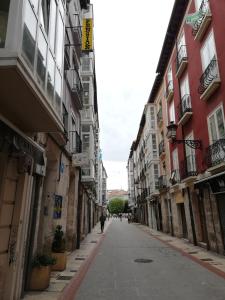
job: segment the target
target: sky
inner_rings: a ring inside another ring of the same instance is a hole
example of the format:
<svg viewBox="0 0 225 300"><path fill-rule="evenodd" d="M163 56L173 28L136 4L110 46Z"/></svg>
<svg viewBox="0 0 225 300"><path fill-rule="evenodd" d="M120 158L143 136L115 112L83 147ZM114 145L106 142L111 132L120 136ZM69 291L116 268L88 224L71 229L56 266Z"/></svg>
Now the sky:
<svg viewBox="0 0 225 300"><path fill-rule="evenodd" d="M169 21L173 6L174 0L100 0L92 0L94 12L94 40L98 104L98 108L100 128L100 140L102 151L103 162L108 176L107 185L107 189L122 189L127 190L127 172L126 167L131 145L136 138L144 106L147 102L155 77L155 73Z"/></svg>

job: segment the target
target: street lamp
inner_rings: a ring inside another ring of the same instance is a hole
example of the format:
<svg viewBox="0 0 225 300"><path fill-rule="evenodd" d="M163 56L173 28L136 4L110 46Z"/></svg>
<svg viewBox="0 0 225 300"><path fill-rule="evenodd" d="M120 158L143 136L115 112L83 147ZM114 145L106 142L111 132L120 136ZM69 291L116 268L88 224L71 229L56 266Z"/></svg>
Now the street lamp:
<svg viewBox="0 0 225 300"><path fill-rule="evenodd" d="M169 122L171 123L167 126L167 138L174 144L185 144L190 147L194 149L201 149L201 141L199 140L177 140L176 137L176 133L178 125L173 122Z"/></svg>

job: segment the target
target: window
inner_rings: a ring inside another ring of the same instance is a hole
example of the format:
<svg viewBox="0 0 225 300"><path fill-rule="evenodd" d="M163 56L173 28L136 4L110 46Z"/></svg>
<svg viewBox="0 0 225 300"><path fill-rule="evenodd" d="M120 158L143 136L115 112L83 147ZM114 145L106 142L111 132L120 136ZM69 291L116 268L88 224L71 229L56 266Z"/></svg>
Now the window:
<svg viewBox="0 0 225 300"><path fill-rule="evenodd" d="M29 3L30 2L26 2L25 10L24 25L23 32L22 51L24 57L28 63L29 67L33 68L34 66L35 50L36 36L37 24L37 20L35 15Z"/></svg>
<svg viewBox="0 0 225 300"><path fill-rule="evenodd" d="M208 66L211 61L216 54L214 38L214 35L212 31L207 38L201 50L201 55L202 65L203 73Z"/></svg>
<svg viewBox="0 0 225 300"><path fill-rule="evenodd" d="M177 46L177 50L180 51L182 46L185 46L187 45L185 43L185 38L184 33L183 31L179 39L178 40ZM185 47L185 51L186 49L186 47Z"/></svg>
<svg viewBox="0 0 225 300"><path fill-rule="evenodd" d="M153 157L156 158L157 158L157 147L156 138L156 134L152 134L152 145Z"/></svg>
<svg viewBox="0 0 225 300"><path fill-rule="evenodd" d="M88 57L83 57L82 62L82 71L90 71L90 58Z"/></svg>
<svg viewBox="0 0 225 300"><path fill-rule="evenodd" d="M50 0L41 0L40 9L40 22L42 26L45 30L46 34L48 35L49 28L49 24L50 8Z"/></svg>
<svg viewBox="0 0 225 300"><path fill-rule="evenodd" d="M150 125L151 129L155 129L155 118L154 107L150 107Z"/></svg>
<svg viewBox="0 0 225 300"><path fill-rule="evenodd" d="M58 67L59 65L60 70L62 69L63 55L63 50L64 32L64 26L63 21L61 15L58 10L57 31L56 49L56 60Z"/></svg>
<svg viewBox="0 0 225 300"><path fill-rule="evenodd" d="M83 103L84 105L88 105L89 103L89 83L83 83Z"/></svg>
<svg viewBox="0 0 225 300"><path fill-rule="evenodd" d="M49 51L48 60L48 64L47 81L47 91L49 99L53 104L54 92L54 83L55 77L54 79L55 69L55 63L52 55Z"/></svg>
<svg viewBox="0 0 225 300"><path fill-rule="evenodd" d="M82 152L88 152L89 150L89 142L90 138L89 134L82 134Z"/></svg>
<svg viewBox="0 0 225 300"><path fill-rule="evenodd" d="M180 178L179 168L178 153L177 149L175 149L172 153L173 168L173 172L172 172L171 176L172 184L175 180L175 182L179 182Z"/></svg>
<svg viewBox="0 0 225 300"><path fill-rule="evenodd" d="M8 16L9 10L10 0L1 0L0 5L0 48L4 48L5 46L6 34L7 30Z"/></svg>
<svg viewBox="0 0 225 300"><path fill-rule="evenodd" d="M90 125L82 125L82 132L89 133L90 131Z"/></svg>
<svg viewBox="0 0 225 300"><path fill-rule="evenodd" d="M61 113L61 100L62 84L62 80L60 72L57 70L56 69L55 84L55 104L56 110L60 116Z"/></svg>
<svg viewBox="0 0 225 300"><path fill-rule="evenodd" d="M195 149L194 149L189 146L185 144L186 161L187 169L188 172L195 172L196 170L196 166L195 153ZM193 134L189 134L191 135L185 137L185 140L194 140Z"/></svg>
<svg viewBox="0 0 225 300"><path fill-rule="evenodd" d="M181 83L180 89L181 95L181 100L185 95L189 95L190 94L189 85L188 77L187 75Z"/></svg>
<svg viewBox="0 0 225 300"><path fill-rule="evenodd" d="M55 51L55 40L56 24L56 16L57 8L55 0L53 0L51 6L50 23L49 34L50 46L53 51L54 53Z"/></svg>
<svg viewBox="0 0 225 300"><path fill-rule="evenodd" d="M45 85L46 65L47 61L46 62L47 50L47 43L45 39L44 35L41 29L39 29L38 42L37 62L37 69L36 71L38 76L37 77L39 83L44 89Z"/></svg>
<svg viewBox="0 0 225 300"><path fill-rule="evenodd" d="M208 128L209 132L210 142L212 144L218 140L221 139L225 139L225 127L224 114L222 105L221 104L208 118Z"/></svg>
<svg viewBox="0 0 225 300"><path fill-rule="evenodd" d="M154 164L154 176L155 188L158 189L158 183L159 173L159 169L158 164Z"/></svg>
<svg viewBox="0 0 225 300"><path fill-rule="evenodd" d="M172 101L169 107L169 118L170 122L174 122L175 124L175 112L174 101Z"/></svg>
<svg viewBox="0 0 225 300"><path fill-rule="evenodd" d="M170 65L167 75L168 88L170 89L173 89L173 82L172 71L172 67Z"/></svg>

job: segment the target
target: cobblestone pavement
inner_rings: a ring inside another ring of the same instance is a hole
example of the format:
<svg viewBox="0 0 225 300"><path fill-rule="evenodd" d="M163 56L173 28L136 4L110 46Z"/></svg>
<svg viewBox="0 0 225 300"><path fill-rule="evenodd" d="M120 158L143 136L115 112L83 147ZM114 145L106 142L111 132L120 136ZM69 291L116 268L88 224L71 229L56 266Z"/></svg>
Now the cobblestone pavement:
<svg viewBox="0 0 225 300"><path fill-rule="evenodd" d="M100 300L139 299L157 299L168 300L172 298L186 300L184 299L200 300L198 299L225 300L225 257L214 253L193 245L188 242L151 229L143 225L137 224L127 224L127 221L111 220L106 222L105 234L100 234L100 225L98 224L88 236L82 241L80 249L68 254L67 267L65 271L61 272L52 272L50 285L47 290L40 292L27 292L24 298L26 300L69 300L75 299L75 294L77 294L76 300L92 300L96 299ZM173 268L177 271L177 262L181 259L179 271L183 280L180 285L179 278L174 278L174 274L169 274ZM152 278L152 274L143 269L138 279L139 270L135 268L141 268L146 267L157 274L158 281L161 286L157 286L156 278ZM146 258L154 260L150 264L134 263L134 258ZM191 293L187 299L183 291L193 289L197 281L199 284L196 294ZM171 291L174 284L176 290L178 285L183 290L182 299L179 293L175 294ZM159 268L152 267L160 257L162 263ZM170 262L170 271L163 263L165 259ZM190 275L194 280L192 287L189 286L189 279ZM160 288L162 294L162 285L168 291L164 294L160 295ZM154 281L154 288L145 290L145 286L150 287ZM201 293L202 287L207 293L202 297ZM193 273L188 273L187 270L198 270ZM94 276L89 282L89 278L94 271ZM132 275L135 271L137 276ZM129 257L129 264L126 262ZM185 276L184 271L189 275Z"/></svg>

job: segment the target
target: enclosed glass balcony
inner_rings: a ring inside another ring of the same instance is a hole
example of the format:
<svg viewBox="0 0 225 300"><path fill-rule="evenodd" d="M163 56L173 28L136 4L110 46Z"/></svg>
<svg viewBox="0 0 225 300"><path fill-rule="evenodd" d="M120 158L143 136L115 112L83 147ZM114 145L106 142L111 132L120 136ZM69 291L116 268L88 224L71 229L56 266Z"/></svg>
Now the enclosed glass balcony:
<svg viewBox="0 0 225 300"><path fill-rule="evenodd" d="M0 44L0 79L1 83L0 88L0 102L2 115L21 129L25 131L42 132L63 132L62 111L62 84L63 72L64 38L65 25L64 16L64 1L36 0L10 1L3 0L0 5Z"/></svg>

